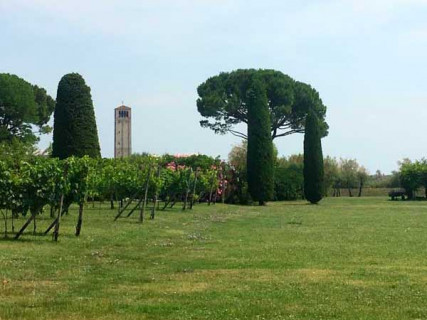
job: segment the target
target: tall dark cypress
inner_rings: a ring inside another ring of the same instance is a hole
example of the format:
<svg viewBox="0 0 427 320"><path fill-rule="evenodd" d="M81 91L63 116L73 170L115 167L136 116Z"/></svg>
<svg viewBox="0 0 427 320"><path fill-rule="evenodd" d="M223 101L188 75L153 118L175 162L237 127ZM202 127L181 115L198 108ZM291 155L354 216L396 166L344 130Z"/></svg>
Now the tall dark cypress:
<svg viewBox="0 0 427 320"><path fill-rule="evenodd" d="M76 73L71 73L62 77L59 83L58 87L54 118L53 147L52 156L62 159L72 156L81 157L85 155L92 157L100 157L100 149L96 123L94 109L89 85L87 86L82 76Z"/></svg>
<svg viewBox="0 0 427 320"><path fill-rule="evenodd" d="M247 162L248 190L253 200L258 201L260 205L264 205L266 201L271 200L273 196L274 184L274 170L273 145L271 135L271 125L270 114L267 101L266 91L262 82L255 76L252 77L247 99L248 111L248 139Z"/></svg>
<svg viewBox="0 0 427 320"><path fill-rule="evenodd" d="M318 119L312 110L310 110L306 117L304 143L304 193L307 200L313 204L318 203L322 198L323 183L324 177L323 156L321 142L321 137L319 123Z"/></svg>

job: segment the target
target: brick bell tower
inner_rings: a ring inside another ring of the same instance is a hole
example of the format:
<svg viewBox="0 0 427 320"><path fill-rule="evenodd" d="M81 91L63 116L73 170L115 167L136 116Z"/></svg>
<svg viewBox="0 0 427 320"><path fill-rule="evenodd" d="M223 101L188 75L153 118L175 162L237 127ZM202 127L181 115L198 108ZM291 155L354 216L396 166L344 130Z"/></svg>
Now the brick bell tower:
<svg viewBox="0 0 427 320"><path fill-rule="evenodd" d="M114 109L115 128L114 149L114 158L121 158L129 156L132 152L131 143L131 108L124 105L122 105Z"/></svg>

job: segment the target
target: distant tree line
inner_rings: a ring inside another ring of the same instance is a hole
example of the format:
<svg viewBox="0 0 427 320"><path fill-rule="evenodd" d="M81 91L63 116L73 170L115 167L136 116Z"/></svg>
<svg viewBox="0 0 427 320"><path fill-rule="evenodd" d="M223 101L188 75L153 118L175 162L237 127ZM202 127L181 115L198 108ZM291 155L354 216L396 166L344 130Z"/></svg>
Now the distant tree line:
<svg viewBox="0 0 427 320"><path fill-rule="evenodd" d="M322 196L340 197L344 195L352 197L360 197L364 195L366 188L373 189L384 189L401 188L405 187L405 182L409 179L401 177L415 177L414 185L418 185L418 189L423 187L422 180L422 173L414 174L414 170L408 168L421 167L422 161L412 163L407 160L402 164L405 169L403 175L399 172L394 172L388 175L383 174L378 170L374 174L370 174L368 170L355 159L349 159L343 158L337 159L329 156L323 157L323 171ZM278 157L277 149L274 149L274 187L273 200L278 201L302 199L306 198L305 194L304 177L304 154L292 155L288 157ZM250 196L247 190L246 165L246 154L247 142L242 140L242 143L233 147L229 155L229 165L235 169L238 180L235 185L240 187L234 193L230 194L228 201L232 203L247 203L251 201ZM386 195L386 190L383 190L381 194Z"/></svg>

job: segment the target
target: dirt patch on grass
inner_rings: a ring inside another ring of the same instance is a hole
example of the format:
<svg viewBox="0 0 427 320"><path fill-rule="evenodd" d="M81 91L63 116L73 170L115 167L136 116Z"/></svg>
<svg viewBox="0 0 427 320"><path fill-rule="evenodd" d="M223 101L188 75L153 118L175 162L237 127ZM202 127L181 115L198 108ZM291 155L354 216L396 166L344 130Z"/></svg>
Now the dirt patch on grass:
<svg viewBox="0 0 427 320"><path fill-rule="evenodd" d="M174 236L180 236L184 234L184 230L178 229L166 229L164 230L167 235Z"/></svg>
<svg viewBox="0 0 427 320"><path fill-rule="evenodd" d="M61 283L53 281L45 280L34 280L36 281L29 280L23 281L25 280L10 280L4 279L1 285L3 290L12 289L27 290L25 289L32 290L34 289L39 290L47 289L49 290L57 288L61 285Z"/></svg>
<svg viewBox="0 0 427 320"><path fill-rule="evenodd" d="M287 282L291 279L298 279L303 282L310 281L314 282L323 281L327 281L337 276L337 272L332 270L324 269L307 269L287 270L257 269L214 269L210 270L195 270L190 273L178 273L169 278L174 281L205 281L209 283L215 283L216 285L233 283L250 282L266 283L271 282L282 283Z"/></svg>
<svg viewBox="0 0 427 320"><path fill-rule="evenodd" d="M246 282L285 282L291 279L298 279L301 281L310 281L314 282L323 281L327 281L339 275L336 271L327 269L307 269L283 270L285 271L268 269L214 269L208 270L195 270L190 273L184 272L176 273L168 279L175 281L205 281L209 283L228 283L245 281Z"/></svg>
<svg viewBox="0 0 427 320"><path fill-rule="evenodd" d="M367 288L372 287L376 285L380 285L377 283L375 285L375 283L371 281L359 280L348 280L347 279L346 284L349 285L361 288Z"/></svg>
<svg viewBox="0 0 427 320"><path fill-rule="evenodd" d="M12 300L16 303L27 301L30 297L34 298L35 297L44 297L49 294L53 292L63 292L68 290L68 286L61 282L56 282L47 280L33 281L15 280L3 280L3 282L0 286L0 301L4 301L10 303Z"/></svg>
<svg viewBox="0 0 427 320"><path fill-rule="evenodd" d="M298 269L295 271L296 275L297 275L308 281L311 281L316 282L329 280L332 278L336 277L337 273L338 272L328 269Z"/></svg>
<svg viewBox="0 0 427 320"><path fill-rule="evenodd" d="M199 292L203 292L209 288L209 284L205 282L179 281L181 282L162 282L146 284L140 290L150 290L151 292L155 292L159 294L183 294Z"/></svg>

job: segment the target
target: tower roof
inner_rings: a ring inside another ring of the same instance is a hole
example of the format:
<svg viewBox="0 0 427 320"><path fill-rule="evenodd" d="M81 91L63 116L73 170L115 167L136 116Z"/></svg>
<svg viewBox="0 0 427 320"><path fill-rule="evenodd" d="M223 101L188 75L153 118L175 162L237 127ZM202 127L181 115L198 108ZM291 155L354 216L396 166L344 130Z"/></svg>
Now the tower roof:
<svg viewBox="0 0 427 320"><path fill-rule="evenodd" d="M118 106L118 107L114 109L117 110L131 110L131 108L127 106L123 105L120 105L122 106Z"/></svg>

